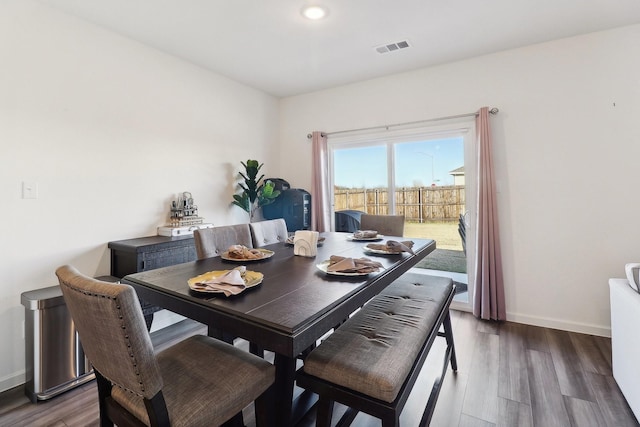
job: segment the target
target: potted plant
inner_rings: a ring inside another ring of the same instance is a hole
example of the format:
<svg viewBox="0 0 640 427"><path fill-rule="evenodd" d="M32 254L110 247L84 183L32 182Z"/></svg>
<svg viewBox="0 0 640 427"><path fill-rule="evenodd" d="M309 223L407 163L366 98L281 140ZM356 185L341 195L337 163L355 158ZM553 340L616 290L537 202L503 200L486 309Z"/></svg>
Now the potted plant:
<svg viewBox="0 0 640 427"><path fill-rule="evenodd" d="M240 177L243 179L244 183L241 182L238 184L242 191L240 194L233 195L234 200L232 203L240 207L249 213L250 222L252 221L256 209L260 208L265 205L273 203L280 193L280 190L275 190L275 186L273 182L269 180L261 183L264 175L260 175L260 177L256 178L263 165L256 160L247 160L247 163L241 162L246 172L239 172Z"/></svg>

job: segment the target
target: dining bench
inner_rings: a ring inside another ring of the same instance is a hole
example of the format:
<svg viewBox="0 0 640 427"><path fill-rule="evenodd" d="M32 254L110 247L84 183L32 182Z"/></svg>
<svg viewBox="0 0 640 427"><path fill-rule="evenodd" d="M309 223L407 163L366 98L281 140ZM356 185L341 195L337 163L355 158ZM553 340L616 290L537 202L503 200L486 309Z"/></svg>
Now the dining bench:
<svg viewBox="0 0 640 427"><path fill-rule="evenodd" d="M430 422L449 362L453 371L458 371L449 310L456 289L451 279L415 273L406 273L371 300L316 347L306 358L303 366L296 374L297 385L319 395L316 427L327 427L331 425L334 402L338 402L349 407L336 426L349 426L359 412L364 412L382 420L382 427L398 427L400 415L436 337L445 337L446 347L442 369L435 380L419 426L426 426Z"/></svg>

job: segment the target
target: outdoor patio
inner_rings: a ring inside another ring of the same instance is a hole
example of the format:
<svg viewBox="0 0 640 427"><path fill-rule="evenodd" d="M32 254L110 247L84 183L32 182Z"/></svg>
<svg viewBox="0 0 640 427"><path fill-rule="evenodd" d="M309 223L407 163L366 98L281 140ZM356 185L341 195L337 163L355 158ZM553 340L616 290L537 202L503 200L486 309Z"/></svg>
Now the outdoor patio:
<svg viewBox="0 0 640 427"><path fill-rule="evenodd" d="M437 249L416 265L417 269L424 270L424 274L441 275L439 276L451 277L456 284L458 291L454 301L468 302L467 286L468 282L466 258L462 245L462 241L458 231L458 226L457 222L441 222L418 223L412 222L405 223L405 238L428 238L436 241Z"/></svg>

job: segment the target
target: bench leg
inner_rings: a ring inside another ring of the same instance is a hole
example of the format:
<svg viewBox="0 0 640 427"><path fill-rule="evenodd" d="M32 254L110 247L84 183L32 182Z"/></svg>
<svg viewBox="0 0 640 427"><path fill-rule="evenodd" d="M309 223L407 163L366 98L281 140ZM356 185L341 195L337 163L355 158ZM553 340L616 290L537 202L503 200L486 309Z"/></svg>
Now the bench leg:
<svg viewBox="0 0 640 427"><path fill-rule="evenodd" d="M396 417L384 418L382 420L382 427L399 427L400 425L399 419L399 415L394 416Z"/></svg>
<svg viewBox="0 0 640 427"><path fill-rule="evenodd" d="M334 406L334 401L320 395L317 405L316 427L330 427Z"/></svg>
<svg viewBox="0 0 640 427"><path fill-rule="evenodd" d="M435 380L426 406L419 425L421 427L428 427L430 424L438 397L447 371L447 367L450 363L453 371L457 373L457 362L455 352L453 336L449 312L447 312L443 320L444 334L447 344L444 357L444 361L440 375Z"/></svg>
<svg viewBox="0 0 640 427"><path fill-rule="evenodd" d="M454 372L457 372L458 367L457 366L457 361L454 342L453 334L450 317L450 313L448 311L443 321L444 331L446 342L447 342L447 346L451 348L451 352L450 359L451 367Z"/></svg>

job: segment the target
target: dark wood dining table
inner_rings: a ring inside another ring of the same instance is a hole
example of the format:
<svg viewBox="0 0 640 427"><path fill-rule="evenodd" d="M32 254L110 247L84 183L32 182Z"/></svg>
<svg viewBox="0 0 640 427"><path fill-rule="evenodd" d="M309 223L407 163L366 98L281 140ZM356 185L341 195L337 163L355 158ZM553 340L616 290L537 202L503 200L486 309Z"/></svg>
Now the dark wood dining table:
<svg viewBox="0 0 640 427"><path fill-rule="evenodd" d="M325 334L435 249L435 241L428 239L413 239L415 256L405 252L398 255L365 254L364 249L368 241L354 241L349 233L320 233L325 239L315 258L295 256L293 246L281 243L263 247L274 252L273 256L264 260L241 263L249 270L261 272L265 276L262 283L234 296L226 297L222 294L203 293L192 291L187 284L188 279L210 271L231 269L240 263L216 257L129 275L121 281L133 286L141 299L207 325L210 330L222 331L231 336L243 338L257 346L275 353L276 378L275 389L277 398L276 417L278 427L292 425L295 418L296 404L293 400L297 357ZM343 276L329 275L317 268L317 264L329 259L331 255L359 258L364 256L380 262L384 267L378 272L362 276ZM400 237L384 236L384 240L408 240Z"/></svg>

